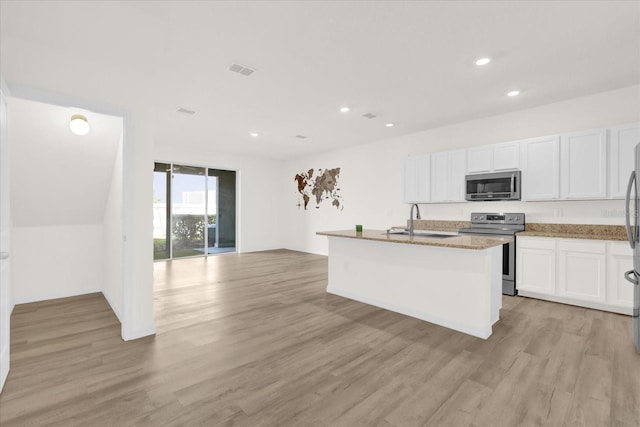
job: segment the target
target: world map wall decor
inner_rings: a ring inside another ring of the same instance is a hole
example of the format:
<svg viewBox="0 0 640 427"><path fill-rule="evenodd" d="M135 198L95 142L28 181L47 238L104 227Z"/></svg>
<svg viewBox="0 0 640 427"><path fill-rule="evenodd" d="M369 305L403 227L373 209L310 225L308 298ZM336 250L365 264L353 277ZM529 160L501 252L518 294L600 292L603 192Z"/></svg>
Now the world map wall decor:
<svg viewBox="0 0 640 427"><path fill-rule="evenodd" d="M338 181L340 172L340 168L335 168L331 169L318 169L317 172L313 169L295 175L295 179L297 186L297 191L302 198L302 201L299 200L297 206L302 207L307 210L310 201L314 197L316 204L316 209L319 209L323 201L331 200L331 205L335 207L339 210L343 209L342 199L338 185Z"/></svg>

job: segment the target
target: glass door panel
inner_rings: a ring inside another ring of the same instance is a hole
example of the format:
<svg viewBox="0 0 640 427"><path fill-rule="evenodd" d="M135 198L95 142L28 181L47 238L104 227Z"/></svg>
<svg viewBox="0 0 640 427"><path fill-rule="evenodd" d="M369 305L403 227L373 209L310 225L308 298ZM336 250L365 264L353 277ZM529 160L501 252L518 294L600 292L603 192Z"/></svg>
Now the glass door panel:
<svg viewBox="0 0 640 427"><path fill-rule="evenodd" d="M213 216L215 227L208 226L211 233L215 233L215 238L209 237L208 254L236 251L236 172L232 171L213 169L207 169L209 193L209 206L208 210L209 218Z"/></svg>
<svg viewBox="0 0 640 427"><path fill-rule="evenodd" d="M167 196L170 192L171 180L171 165L162 163L155 163L154 169L153 192L153 238L154 260L163 259L169 259L171 256L168 236L170 235L171 226L170 215L170 204L167 203Z"/></svg>
<svg viewBox="0 0 640 427"><path fill-rule="evenodd" d="M201 255L205 254L205 239L206 229L205 224L206 202L206 191L205 168L179 165L174 165L171 193L172 205L172 258Z"/></svg>

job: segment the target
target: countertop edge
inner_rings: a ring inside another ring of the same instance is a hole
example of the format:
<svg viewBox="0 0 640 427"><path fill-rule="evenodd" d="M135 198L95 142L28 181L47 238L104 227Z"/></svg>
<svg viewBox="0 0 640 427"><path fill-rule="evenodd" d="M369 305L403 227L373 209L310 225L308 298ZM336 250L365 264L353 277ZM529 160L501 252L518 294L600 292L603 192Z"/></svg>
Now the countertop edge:
<svg viewBox="0 0 640 427"><path fill-rule="evenodd" d="M424 246L428 246L472 250L484 250L507 243L513 240L508 237L482 237L465 235L463 236L455 236L442 241L431 239L427 237L420 237L419 240L413 240L408 236L402 236L394 235L386 236L386 230L378 230L368 229L363 232L358 232L351 230L320 231L315 234L330 237L346 238L360 240L374 241L386 243L394 243ZM460 238L471 240L475 244L456 243L453 239Z"/></svg>

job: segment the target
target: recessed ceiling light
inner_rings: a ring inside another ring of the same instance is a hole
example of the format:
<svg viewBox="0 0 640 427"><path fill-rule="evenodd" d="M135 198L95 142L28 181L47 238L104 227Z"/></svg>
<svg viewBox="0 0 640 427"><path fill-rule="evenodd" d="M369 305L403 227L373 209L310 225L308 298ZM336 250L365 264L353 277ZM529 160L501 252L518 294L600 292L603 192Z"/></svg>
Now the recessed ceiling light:
<svg viewBox="0 0 640 427"><path fill-rule="evenodd" d="M345 113L350 111L350 108L345 106L340 108L340 112L341 112Z"/></svg>
<svg viewBox="0 0 640 427"><path fill-rule="evenodd" d="M250 133L250 136L253 137L258 137L259 135L258 133L254 132Z"/></svg>
<svg viewBox="0 0 640 427"><path fill-rule="evenodd" d="M520 91L518 90L514 90L507 92L507 96L512 97L514 97L520 94Z"/></svg>
<svg viewBox="0 0 640 427"><path fill-rule="evenodd" d="M90 130L90 126L87 119L84 115L78 114L74 114L71 118L69 125L71 132L77 135L82 136L87 134Z"/></svg>
<svg viewBox="0 0 640 427"><path fill-rule="evenodd" d="M483 57L485 58L480 58L475 61L475 64L478 66L483 66L489 64L491 61L491 59L487 57Z"/></svg>
<svg viewBox="0 0 640 427"><path fill-rule="evenodd" d="M245 76L249 76L255 72L256 70L246 66L235 63L229 67L229 71L235 72Z"/></svg>
<svg viewBox="0 0 640 427"><path fill-rule="evenodd" d="M394 123L386 123L385 126L388 127L393 127L394 125Z"/></svg>

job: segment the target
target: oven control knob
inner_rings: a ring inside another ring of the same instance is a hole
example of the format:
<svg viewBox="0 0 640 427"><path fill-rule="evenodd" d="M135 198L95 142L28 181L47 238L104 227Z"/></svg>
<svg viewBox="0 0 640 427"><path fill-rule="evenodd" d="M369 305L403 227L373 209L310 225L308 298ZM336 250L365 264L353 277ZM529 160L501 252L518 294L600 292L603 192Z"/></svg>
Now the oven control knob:
<svg viewBox="0 0 640 427"><path fill-rule="evenodd" d="M510 216L509 215L506 219L509 221L511 221L513 218Z"/></svg>
<svg viewBox="0 0 640 427"><path fill-rule="evenodd" d="M475 214L473 217L472 215L472 220L477 220L478 218L477 214L476 216Z"/></svg>

